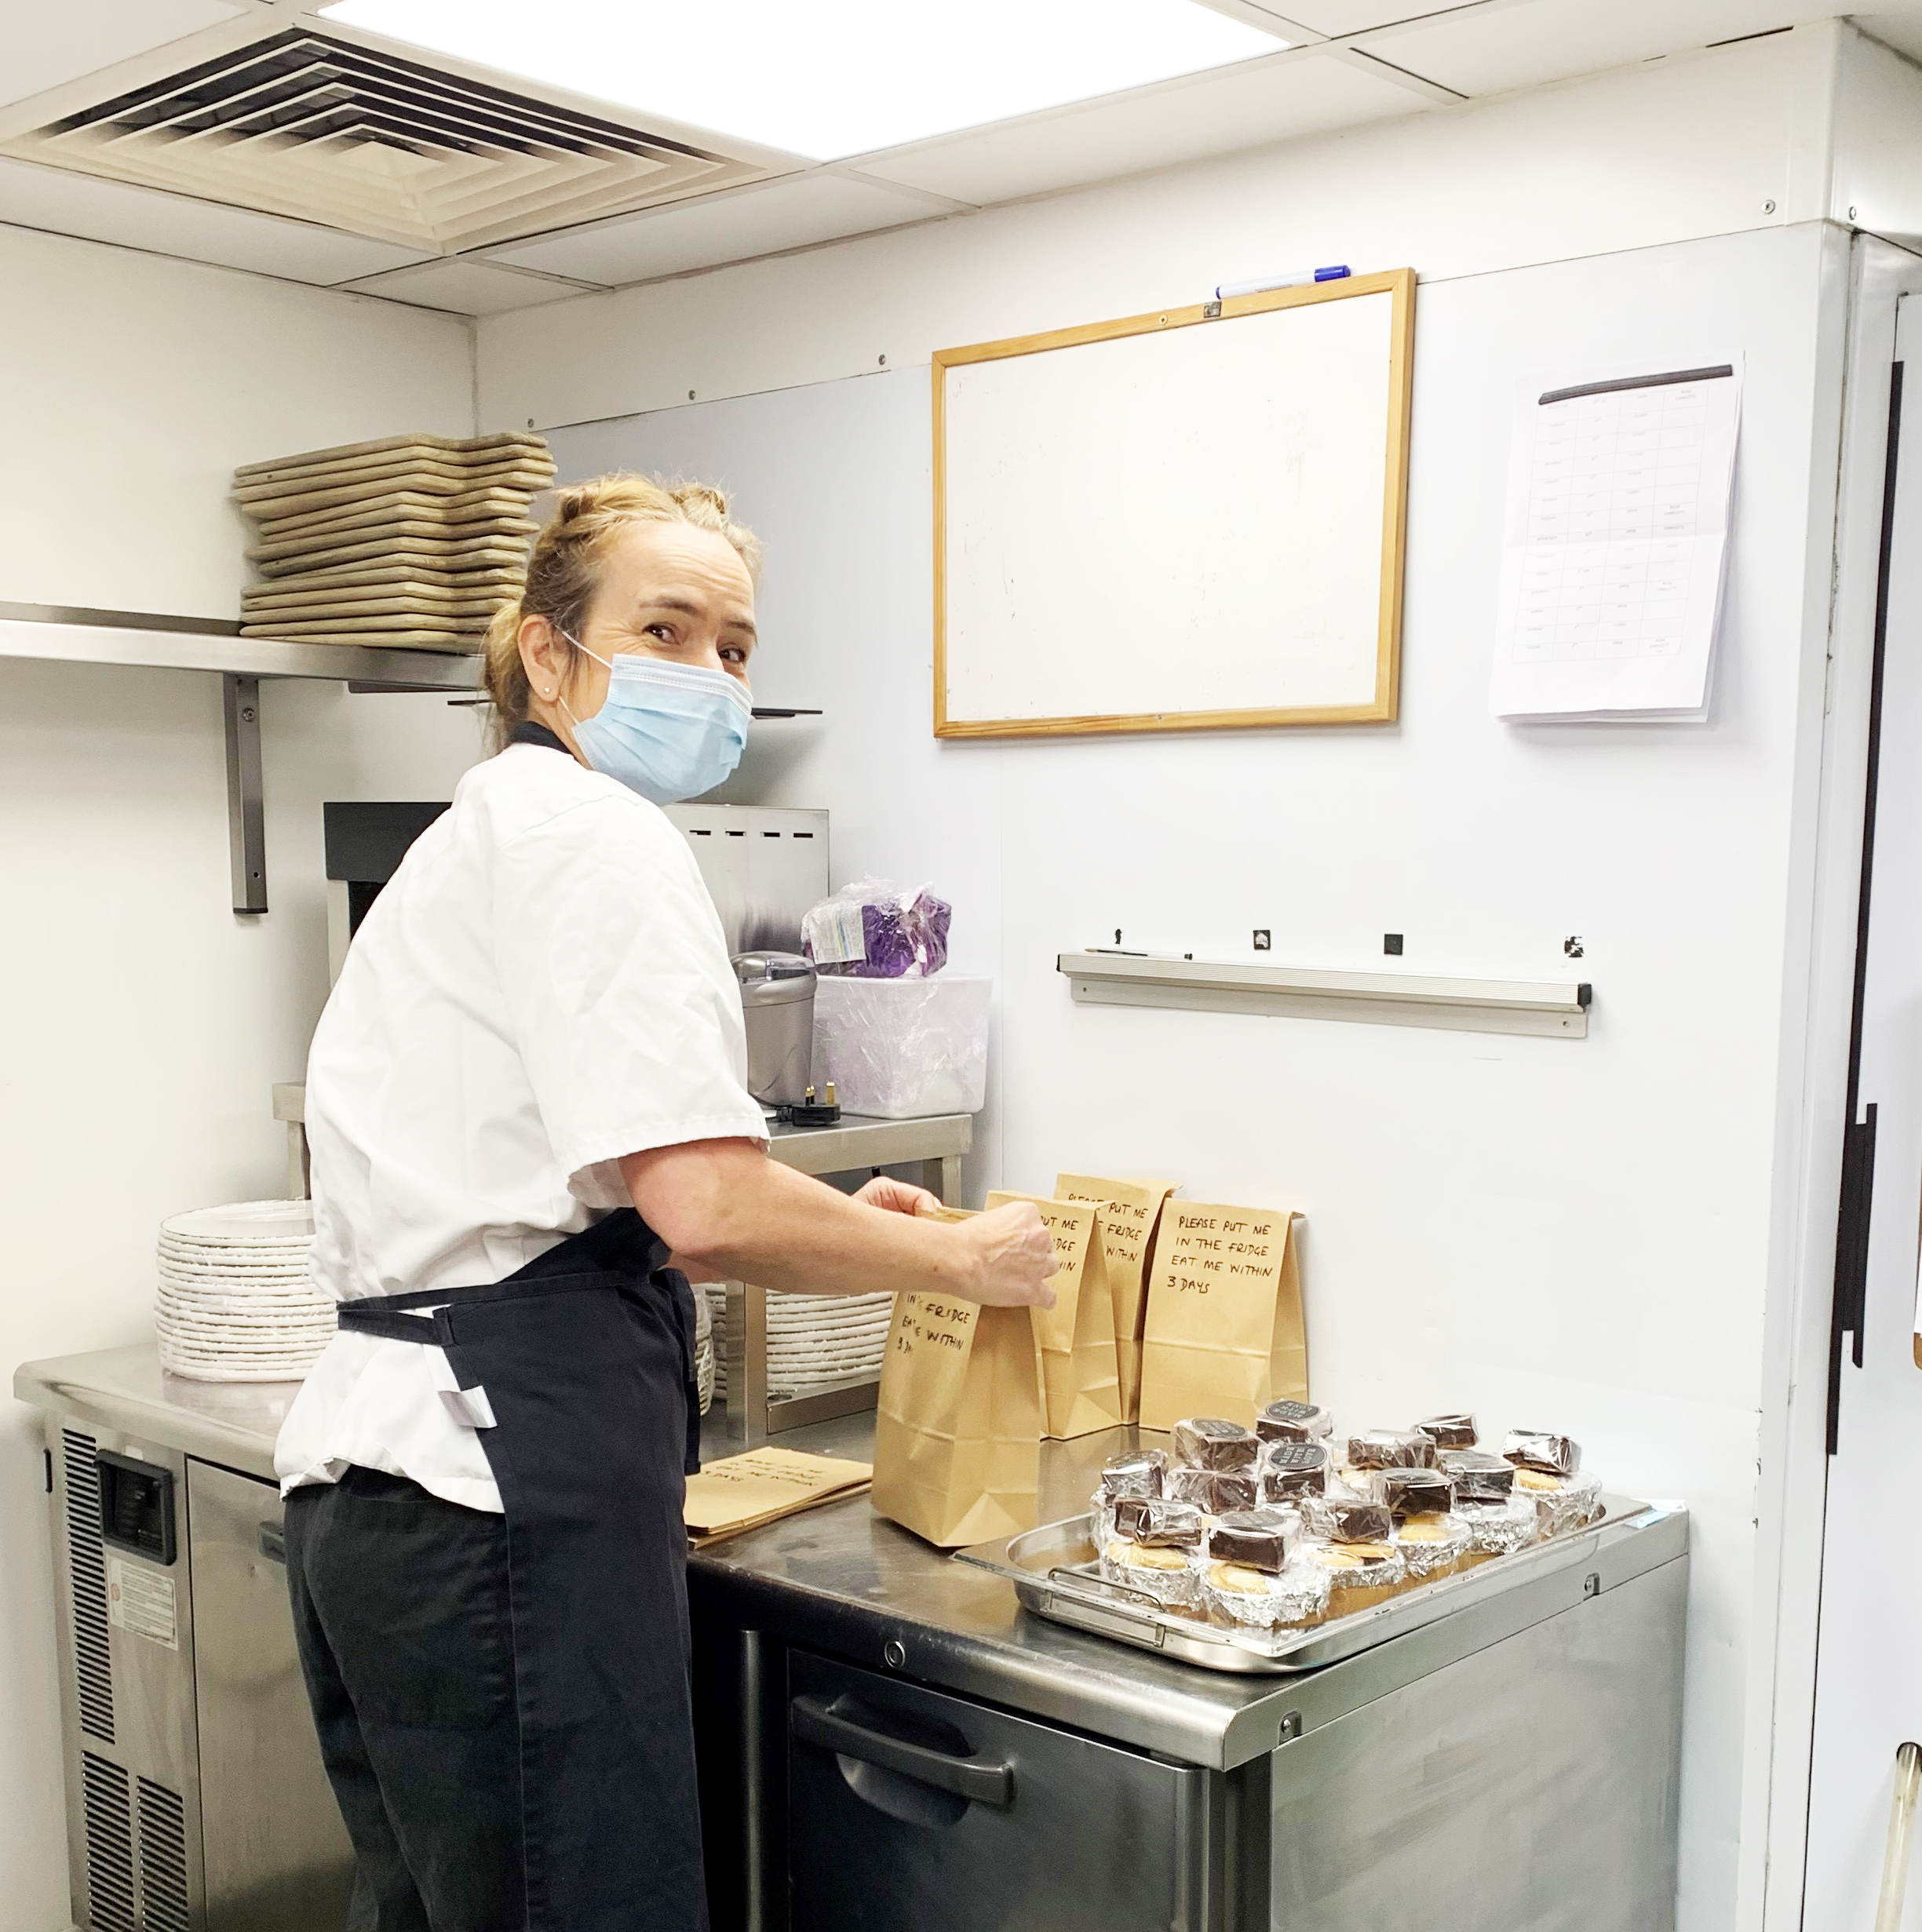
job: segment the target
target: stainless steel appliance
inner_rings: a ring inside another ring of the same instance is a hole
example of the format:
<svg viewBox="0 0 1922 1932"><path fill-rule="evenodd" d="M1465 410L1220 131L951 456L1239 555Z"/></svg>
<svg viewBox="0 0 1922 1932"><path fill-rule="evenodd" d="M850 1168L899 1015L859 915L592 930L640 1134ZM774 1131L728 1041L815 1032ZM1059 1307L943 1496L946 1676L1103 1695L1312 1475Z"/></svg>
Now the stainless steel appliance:
<svg viewBox="0 0 1922 1932"><path fill-rule="evenodd" d="M1416 1597L1391 1600L1367 1646L1285 1675L1201 1668L1143 1650L1144 1620L1116 1606L1117 1643L1100 1638L1102 1605L1078 1601L1074 1629L1023 1610L1013 1584L931 1548L853 1502L804 1515L697 1552L689 1559L703 1752L703 1814L715 1932L1350 1932L1478 1927L1501 1932L1664 1932L1673 1922L1688 1518L1679 1505L1611 1507L1608 1520L1506 1567L1506 1558L1462 1577L1457 1609L1430 1620ZM1125 1430L1042 1445L1041 1515L1056 1522L1082 1511L1102 1460L1136 1438ZM786 1438L792 1446L861 1456L872 1435L852 1417Z"/></svg>
<svg viewBox="0 0 1922 1932"><path fill-rule="evenodd" d="M1384 1617L1378 1643L1290 1675L1208 1671L1028 1614L1009 1580L954 1560L878 1518L860 1496L711 1546L689 1559L704 1821L714 1932L1311 1932L1483 1927L1498 1932L1663 1932L1672 1925L1688 1517L1676 1505L1631 1509L1490 1579L1446 1617ZM286 1606L272 1551L272 1442L291 1390L182 1383L162 1376L151 1345L25 1365L14 1393L49 1414L77 1919L98 1932L338 1932L345 1860L300 1698ZM1132 1431L1043 1445L1041 1513L1052 1522L1083 1510L1100 1464ZM791 1446L867 1459L873 1419L850 1414L786 1435ZM174 1562L166 1562L164 1485L139 1480L100 1499L101 1451L173 1484ZM119 1622L108 1600L112 1558L125 1559ZM707 1453L728 1453L725 1421L710 1416Z"/></svg>
<svg viewBox="0 0 1922 1932"><path fill-rule="evenodd" d="M687 838L720 917L730 954L771 949L797 953L801 950L801 922L804 912L828 893L828 813L824 810L696 803L666 807L667 815Z"/></svg>
<svg viewBox="0 0 1922 1932"><path fill-rule="evenodd" d="M798 953L763 950L736 955L732 962L740 990L746 1038L749 1092L766 1106L802 1103L810 1086L813 1054L813 1023L816 976L812 965Z"/></svg>
<svg viewBox="0 0 1922 1932"><path fill-rule="evenodd" d="M47 1476L53 1547L73 1913L83 1932L335 1932L344 1923L352 1863L345 1832L323 1771L302 1685L288 1612L278 1487L139 1433L84 1398L49 1406L43 1388ZM208 1387L212 1405L262 1410L258 1389Z"/></svg>
<svg viewBox="0 0 1922 1932"><path fill-rule="evenodd" d="M799 952L801 917L828 890L828 813L824 810L695 803L666 807L666 815L687 839L720 916L730 954L768 947ZM337 977L352 936L415 838L447 808L447 802L330 802L323 806L330 980Z"/></svg>

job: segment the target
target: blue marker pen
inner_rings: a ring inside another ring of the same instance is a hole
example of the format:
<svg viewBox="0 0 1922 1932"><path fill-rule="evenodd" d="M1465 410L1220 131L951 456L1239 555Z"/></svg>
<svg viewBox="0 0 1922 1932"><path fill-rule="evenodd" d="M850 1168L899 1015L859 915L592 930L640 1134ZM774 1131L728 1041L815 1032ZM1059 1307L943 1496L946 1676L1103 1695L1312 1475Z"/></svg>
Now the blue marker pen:
<svg viewBox="0 0 1922 1932"><path fill-rule="evenodd" d="M1348 278L1351 271L1344 264L1295 272L1240 283L1220 285L1215 293L1217 300L1270 291L1274 290L1328 282Z"/></svg>

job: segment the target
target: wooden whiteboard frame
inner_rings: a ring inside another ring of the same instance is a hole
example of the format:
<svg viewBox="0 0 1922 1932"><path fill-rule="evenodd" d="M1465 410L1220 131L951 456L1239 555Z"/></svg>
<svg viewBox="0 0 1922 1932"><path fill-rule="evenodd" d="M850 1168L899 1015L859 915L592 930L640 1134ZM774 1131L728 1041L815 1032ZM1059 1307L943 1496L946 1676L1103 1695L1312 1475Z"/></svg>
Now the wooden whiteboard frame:
<svg viewBox="0 0 1922 1932"><path fill-rule="evenodd" d="M934 560L934 735L938 738L1012 737L1391 722L1397 717L1412 375L1415 272L1405 268L1224 299L1216 317L1198 305L936 352L932 357ZM947 716L946 469L945 392L947 370L988 361L1386 292L1392 297L1382 548L1375 692L1371 702L1355 705L1075 716L1016 720L960 720Z"/></svg>

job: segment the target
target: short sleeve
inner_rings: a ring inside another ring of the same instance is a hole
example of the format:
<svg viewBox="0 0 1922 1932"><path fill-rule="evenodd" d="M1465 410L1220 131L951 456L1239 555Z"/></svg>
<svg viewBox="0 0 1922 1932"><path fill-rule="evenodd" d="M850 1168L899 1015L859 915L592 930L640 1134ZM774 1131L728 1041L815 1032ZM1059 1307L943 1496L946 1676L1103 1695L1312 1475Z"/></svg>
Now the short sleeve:
<svg viewBox="0 0 1922 1932"><path fill-rule="evenodd" d="M579 802L506 840L498 849L491 916L495 959L509 1021L557 1162L577 1187L585 1169L632 1153L706 1139L767 1136L764 1115L746 1088L746 1052L740 1005L720 925L691 852L666 817L640 801L614 796Z"/></svg>

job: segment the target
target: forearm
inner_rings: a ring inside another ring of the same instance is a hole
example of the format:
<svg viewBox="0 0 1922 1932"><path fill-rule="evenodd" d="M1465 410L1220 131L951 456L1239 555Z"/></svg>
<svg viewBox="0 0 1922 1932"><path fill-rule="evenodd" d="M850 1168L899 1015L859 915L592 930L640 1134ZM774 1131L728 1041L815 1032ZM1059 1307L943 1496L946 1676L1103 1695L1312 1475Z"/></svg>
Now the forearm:
<svg viewBox="0 0 1922 1932"><path fill-rule="evenodd" d="M674 1250L677 1260L698 1278L750 1279L761 1286L821 1294L852 1294L905 1291L972 1296L978 1291L974 1258L952 1227L870 1207L768 1158L749 1143L711 1143L631 1157L621 1164L636 1207Z"/></svg>

